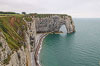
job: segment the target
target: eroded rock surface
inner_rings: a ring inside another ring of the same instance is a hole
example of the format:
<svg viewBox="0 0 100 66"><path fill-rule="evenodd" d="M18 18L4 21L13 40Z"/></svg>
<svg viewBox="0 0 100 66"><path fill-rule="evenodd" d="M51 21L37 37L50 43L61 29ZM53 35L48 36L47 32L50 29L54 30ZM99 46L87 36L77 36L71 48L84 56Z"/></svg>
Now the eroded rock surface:
<svg viewBox="0 0 100 66"><path fill-rule="evenodd" d="M0 48L0 66L31 66L31 51L30 53L29 48L24 48L22 45L21 49L20 47L18 51L13 51L9 48L8 43L4 40L6 39L3 34L4 33L0 32L0 45L1 43Z"/></svg>
<svg viewBox="0 0 100 66"><path fill-rule="evenodd" d="M60 29L62 25L65 25L67 30L67 33L70 33L75 32L75 28L71 17L67 16L66 16L61 17L56 15L54 16L42 18L36 18L35 22L36 20L36 31L39 32L59 32Z"/></svg>

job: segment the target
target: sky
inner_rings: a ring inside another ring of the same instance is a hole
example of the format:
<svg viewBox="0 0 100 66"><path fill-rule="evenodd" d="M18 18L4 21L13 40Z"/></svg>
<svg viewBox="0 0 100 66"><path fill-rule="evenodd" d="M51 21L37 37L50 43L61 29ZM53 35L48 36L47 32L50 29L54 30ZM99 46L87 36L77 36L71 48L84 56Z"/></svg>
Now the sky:
<svg viewBox="0 0 100 66"><path fill-rule="evenodd" d="M100 18L100 0L0 0L0 11L9 11L18 12L22 13L20 12L33 13L49 13L53 14L51 13L58 14L66 14L70 15L75 18Z"/></svg>

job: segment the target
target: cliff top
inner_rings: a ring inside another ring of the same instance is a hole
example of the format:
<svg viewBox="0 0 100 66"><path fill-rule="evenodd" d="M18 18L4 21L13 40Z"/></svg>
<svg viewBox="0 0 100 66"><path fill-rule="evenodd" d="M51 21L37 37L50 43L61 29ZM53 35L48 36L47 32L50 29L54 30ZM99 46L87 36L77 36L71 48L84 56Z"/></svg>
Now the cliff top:
<svg viewBox="0 0 100 66"><path fill-rule="evenodd" d="M41 18L53 16L57 15L61 17L66 16L72 17L66 14L39 14L35 13L33 14L29 14L25 16L31 16L29 15Z"/></svg>

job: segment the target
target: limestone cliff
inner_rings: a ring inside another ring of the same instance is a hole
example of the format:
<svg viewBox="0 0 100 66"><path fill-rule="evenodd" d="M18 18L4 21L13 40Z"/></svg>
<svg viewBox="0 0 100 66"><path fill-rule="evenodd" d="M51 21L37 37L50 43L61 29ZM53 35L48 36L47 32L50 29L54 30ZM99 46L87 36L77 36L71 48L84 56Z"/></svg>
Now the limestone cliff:
<svg viewBox="0 0 100 66"><path fill-rule="evenodd" d="M30 48L31 46L30 42L30 38L28 30L30 28L28 28L26 23L24 22L22 18L24 17L15 18L17 17L2 17L4 18L0 18L0 66L31 66L31 59L32 61L31 56L31 52ZM21 24L18 24L19 23Z"/></svg>
<svg viewBox="0 0 100 66"><path fill-rule="evenodd" d="M35 22L36 20L36 31L39 32L59 32L62 25L65 25L66 27L67 33L71 33L76 31L75 30L74 24L71 17L67 15L60 17L62 16L57 15L54 15L45 17L37 18L36 18Z"/></svg>
<svg viewBox="0 0 100 66"><path fill-rule="evenodd" d="M29 49L28 48L24 48L22 45L21 48L20 47L17 51L13 51L9 48L8 44L5 39L2 33L0 32L1 33L0 36L1 34L0 39L1 46L0 49L0 66L31 66L31 59L30 55L31 57Z"/></svg>
<svg viewBox="0 0 100 66"><path fill-rule="evenodd" d="M0 66L36 66L35 62L36 60L34 58L35 52L37 52L36 49L38 47L37 42L37 40L40 40L35 38L37 37L36 36L39 31L39 33L48 32L59 32L59 28L60 29L62 25L65 25L67 30L67 33L71 33L76 31L75 30L74 24L71 17L67 15L62 16L58 15L38 15L40 16L36 15L31 15L26 16L17 16L11 17L13 16L7 17L0 17Z"/></svg>

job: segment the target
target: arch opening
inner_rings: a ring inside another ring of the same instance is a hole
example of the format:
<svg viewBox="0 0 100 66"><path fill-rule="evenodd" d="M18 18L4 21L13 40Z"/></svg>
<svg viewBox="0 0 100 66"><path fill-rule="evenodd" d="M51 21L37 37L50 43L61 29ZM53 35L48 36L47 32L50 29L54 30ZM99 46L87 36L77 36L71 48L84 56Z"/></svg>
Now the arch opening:
<svg viewBox="0 0 100 66"><path fill-rule="evenodd" d="M61 31L64 33L67 33L67 30L65 25L61 25L60 29L58 30Z"/></svg>

